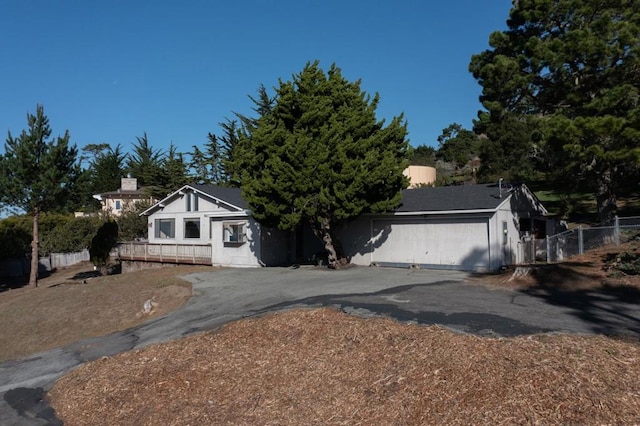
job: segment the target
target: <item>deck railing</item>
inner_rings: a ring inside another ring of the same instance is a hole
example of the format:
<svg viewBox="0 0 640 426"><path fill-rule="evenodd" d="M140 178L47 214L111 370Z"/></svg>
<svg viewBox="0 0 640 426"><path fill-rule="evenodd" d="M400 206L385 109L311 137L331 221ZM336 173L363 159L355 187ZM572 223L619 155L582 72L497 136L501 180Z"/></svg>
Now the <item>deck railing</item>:
<svg viewBox="0 0 640 426"><path fill-rule="evenodd" d="M119 243L117 247L118 256L121 260L153 262L187 264L193 264L212 265L212 248L210 244L162 244L142 242L127 242L125 243Z"/></svg>

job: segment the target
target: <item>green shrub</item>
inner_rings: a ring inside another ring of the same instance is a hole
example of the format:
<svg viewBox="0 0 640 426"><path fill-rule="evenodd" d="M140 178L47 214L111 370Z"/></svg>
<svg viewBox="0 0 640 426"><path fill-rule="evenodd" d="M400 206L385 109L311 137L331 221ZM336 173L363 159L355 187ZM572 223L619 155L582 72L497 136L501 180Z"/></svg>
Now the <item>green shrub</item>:
<svg viewBox="0 0 640 426"><path fill-rule="evenodd" d="M133 241L137 239L147 239L148 235L148 220L146 216L139 216L139 214L150 206L148 203L144 203L136 203L133 208L125 210L117 220L119 228L119 241Z"/></svg>
<svg viewBox="0 0 640 426"><path fill-rule="evenodd" d="M96 216L92 217L80 217L76 218L70 215L60 214L44 214L40 216L39 227L40 244L39 252L42 257L53 253L60 253L81 251L88 248L94 235L103 221ZM0 221L0 259L21 257L30 252L31 248L33 222L31 217L27 215L9 217Z"/></svg>
<svg viewBox="0 0 640 426"><path fill-rule="evenodd" d="M109 219L98 229L96 235L92 238L89 250L91 263L101 268L104 273L108 262L110 253L118 240L118 224L113 219Z"/></svg>
<svg viewBox="0 0 640 426"><path fill-rule="evenodd" d="M60 215L56 221L56 225L45 233L42 238L40 252L43 256L52 253L62 253L82 251L89 248L92 239L102 222L102 220L96 216L92 217L73 217Z"/></svg>
<svg viewBox="0 0 640 426"><path fill-rule="evenodd" d="M32 219L27 216L13 216L0 220L0 259L5 258L12 258L21 257L30 252L32 239Z"/></svg>

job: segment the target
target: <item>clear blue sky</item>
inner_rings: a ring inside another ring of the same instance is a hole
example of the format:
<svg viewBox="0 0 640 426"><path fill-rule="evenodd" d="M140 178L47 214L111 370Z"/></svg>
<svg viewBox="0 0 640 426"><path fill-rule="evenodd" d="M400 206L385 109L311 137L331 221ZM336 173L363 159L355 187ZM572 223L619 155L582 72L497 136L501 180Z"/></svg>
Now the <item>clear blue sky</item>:
<svg viewBox="0 0 640 426"><path fill-rule="evenodd" d="M442 129L455 121L470 129L479 107L480 88L467 69L471 55L487 48L489 33L505 28L512 0L389 1L385 0L280 0L203 0L199 1L129 0L97 1L3 0L0 4L0 121L1 143L9 130L15 137L27 126L26 113L35 111L36 104L43 104L55 136L69 129L72 142L80 148L90 143L121 144L126 151L145 130L153 147L166 149L172 141L181 152L189 152L194 144L204 144L208 132L219 132L218 124L235 111L250 115L252 105L247 95L254 95L260 83L269 88L301 71L306 62L318 59L323 70L335 62L349 80L361 79L364 91L381 94L378 117L387 119L404 112L412 145L435 145Z"/></svg>

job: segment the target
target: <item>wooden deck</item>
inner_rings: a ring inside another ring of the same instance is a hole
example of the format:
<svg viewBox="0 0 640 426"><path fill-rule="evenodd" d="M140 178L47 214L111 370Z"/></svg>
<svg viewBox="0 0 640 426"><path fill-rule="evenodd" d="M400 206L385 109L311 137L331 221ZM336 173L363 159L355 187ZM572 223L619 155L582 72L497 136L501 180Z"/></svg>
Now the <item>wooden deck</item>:
<svg viewBox="0 0 640 426"><path fill-rule="evenodd" d="M193 244L162 244L139 242L118 243L117 249L119 260L167 263L186 264L212 265L212 248L210 244L203 245Z"/></svg>

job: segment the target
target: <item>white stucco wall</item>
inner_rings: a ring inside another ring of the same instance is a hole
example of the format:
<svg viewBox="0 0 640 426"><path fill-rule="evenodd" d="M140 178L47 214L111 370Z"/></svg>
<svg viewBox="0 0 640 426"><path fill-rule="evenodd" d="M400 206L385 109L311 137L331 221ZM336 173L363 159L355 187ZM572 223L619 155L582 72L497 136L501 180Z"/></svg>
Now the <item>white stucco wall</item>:
<svg viewBox="0 0 640 426"><path fill-rule="evenodd" d="M210 222L212 253L212 264L218 266L253 267L261 266L259 255L261 251L261 241L259 228L256 224L254 220L246 217L239 216L237 217L211 218ZM224 242L224 228L225 224L243 224L245 233L244 242L238 243Z"/></svg>
<svg viewBox="0 0 640 426"><path fill-rule="evenodd" d="M186 211L187 204L186 195L180 196L177 195L171 199L163 202L164 207L157 210L148 217L148 223L149 229L148 238L150 243L160 243L171 241L175 244L202 244L210 242L212 233L209 216L217 214L228 214L233 212L227 205L221 203L217 204L199 195L198 204L198 210L196 211ZM156 231L157 219L175 219L175 238L160 238L156 236ZM185 238L185 219L200 219L200 238ZM192 210L196 207L195 206L192 198L191 205Z"/></svg>

